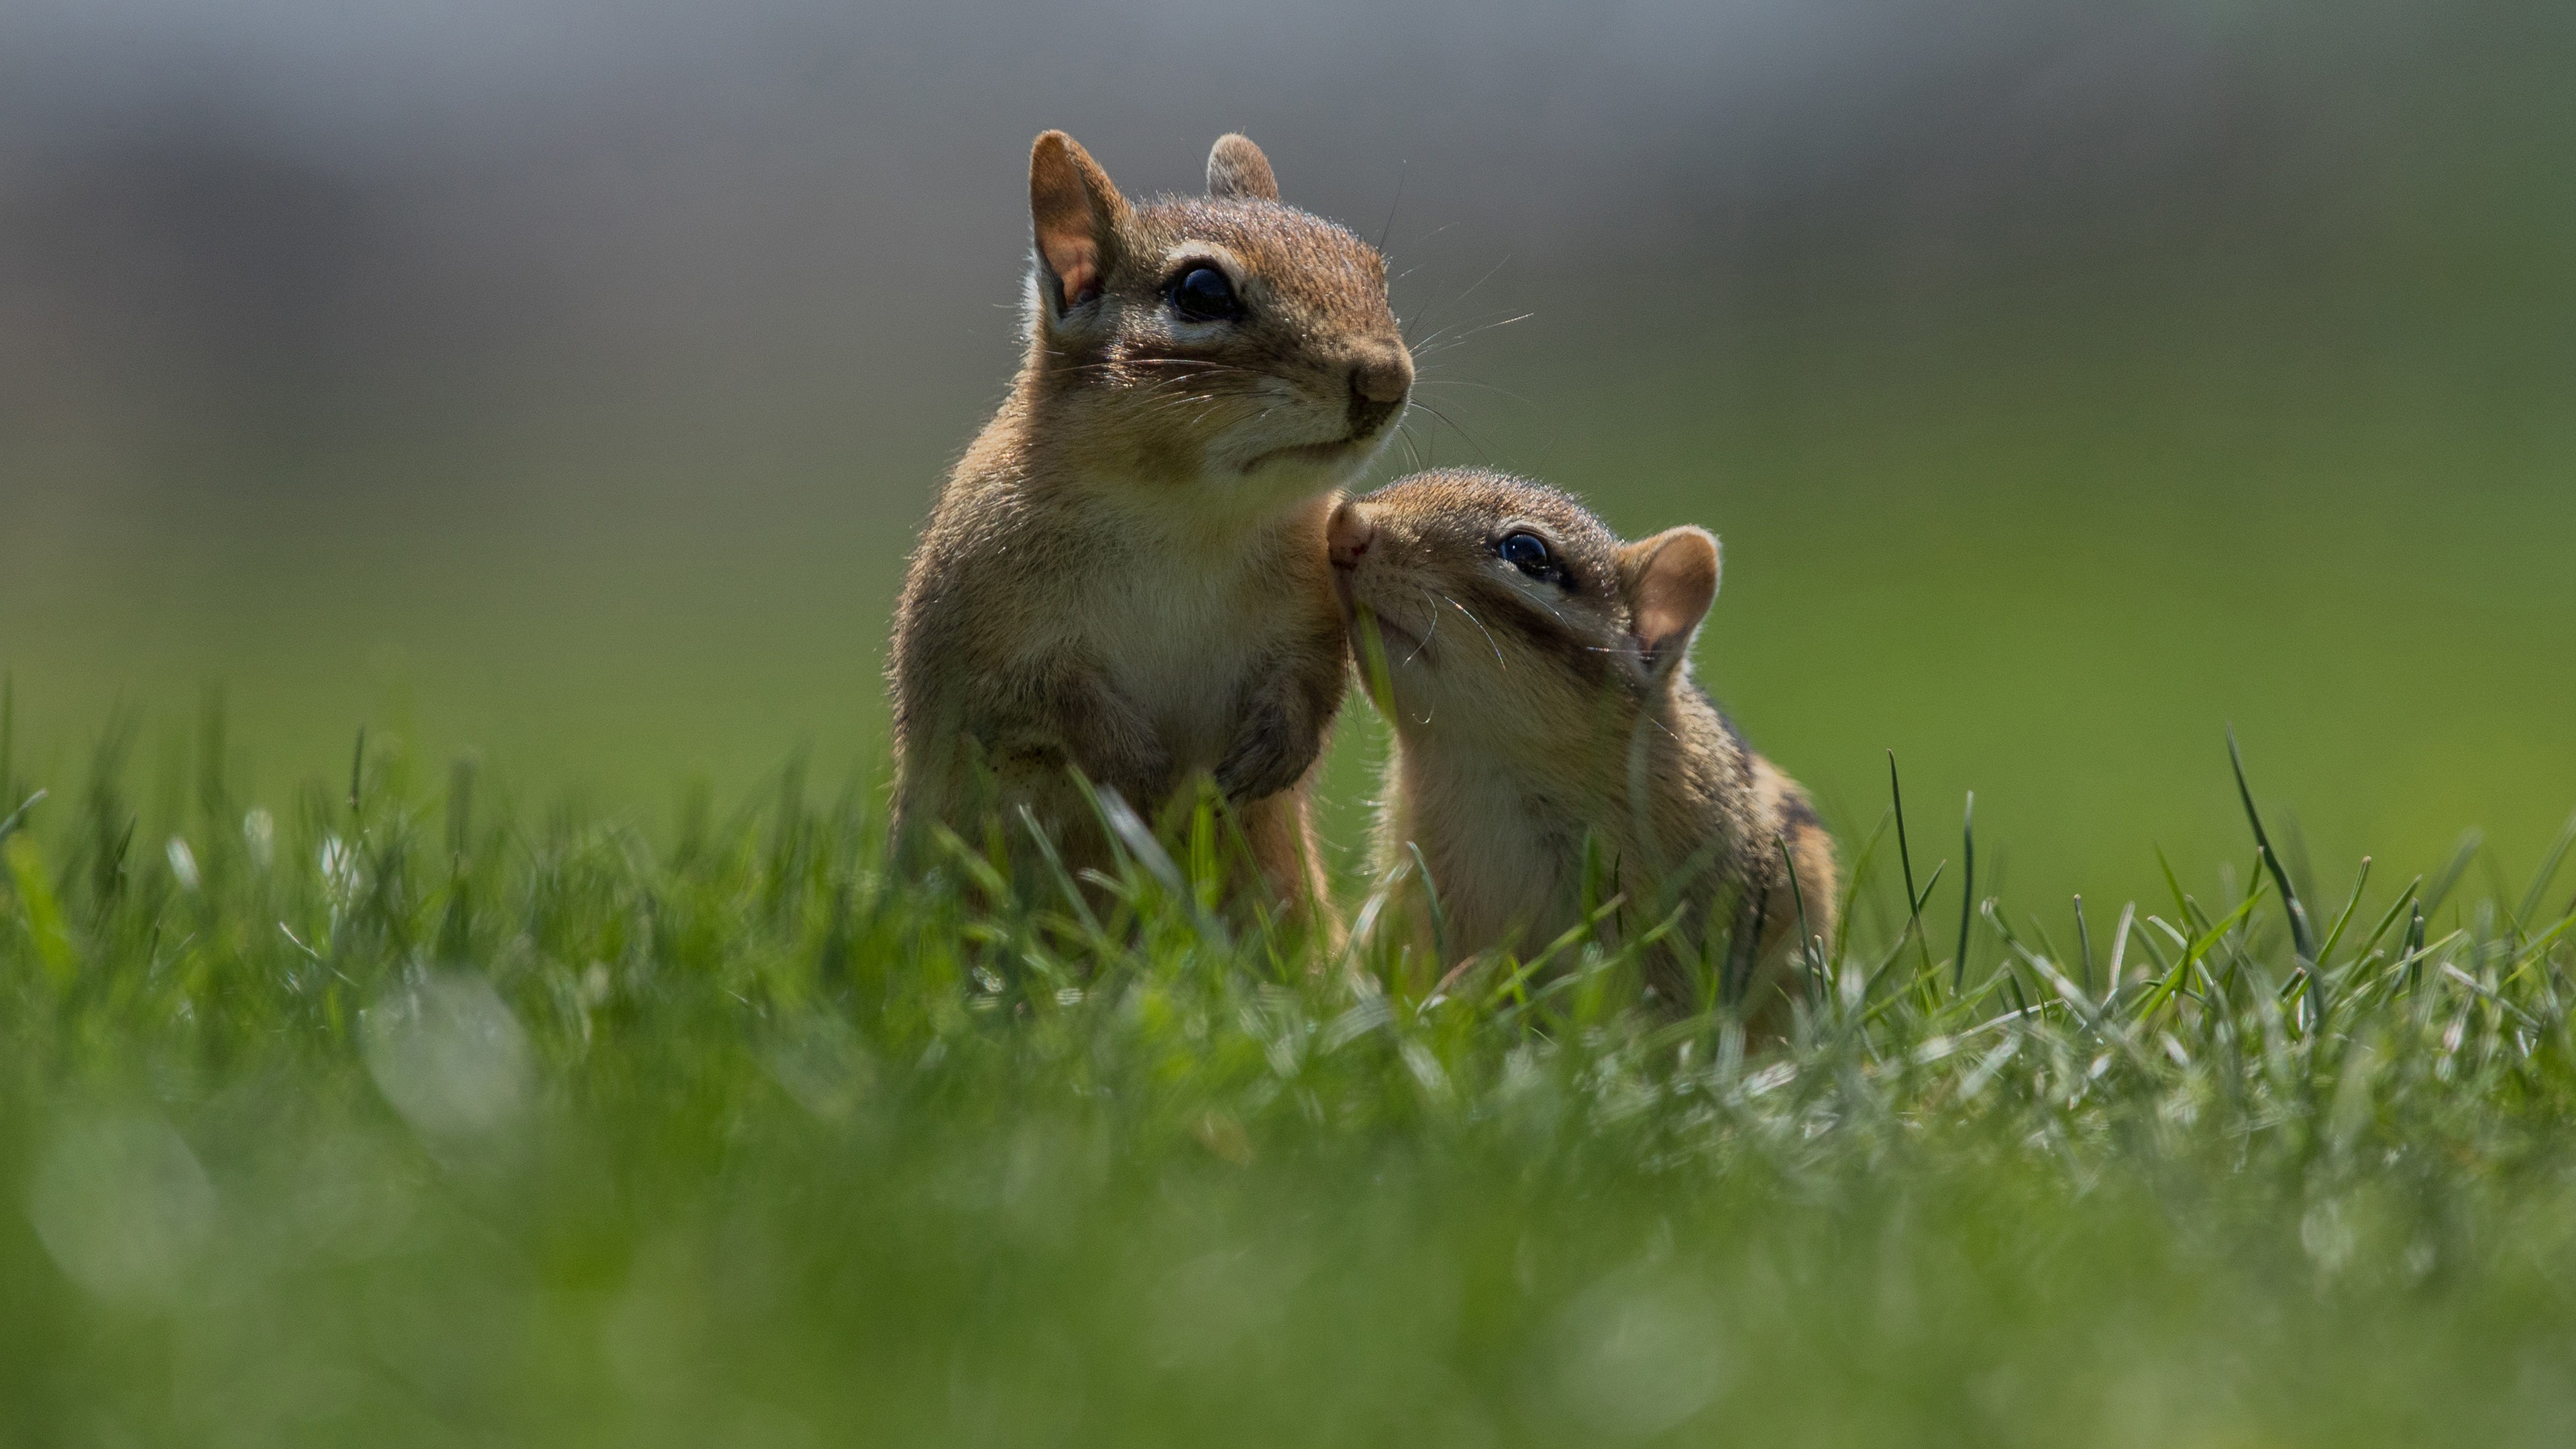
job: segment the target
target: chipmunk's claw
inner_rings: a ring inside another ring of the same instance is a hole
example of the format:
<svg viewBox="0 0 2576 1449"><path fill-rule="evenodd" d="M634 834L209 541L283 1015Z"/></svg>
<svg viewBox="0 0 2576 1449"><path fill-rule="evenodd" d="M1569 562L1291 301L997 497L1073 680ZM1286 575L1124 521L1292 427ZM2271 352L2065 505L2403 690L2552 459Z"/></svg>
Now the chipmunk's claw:
<svg viewBox="0 0 2576 1449"><path fill-rule="evenodd" d="M1321 733L1298 727L1286 710L1274 704L1254 709L1214 770L1216 783L1229 800L1239 805L1261 800L1294 786L1321 752Z"/></svg>

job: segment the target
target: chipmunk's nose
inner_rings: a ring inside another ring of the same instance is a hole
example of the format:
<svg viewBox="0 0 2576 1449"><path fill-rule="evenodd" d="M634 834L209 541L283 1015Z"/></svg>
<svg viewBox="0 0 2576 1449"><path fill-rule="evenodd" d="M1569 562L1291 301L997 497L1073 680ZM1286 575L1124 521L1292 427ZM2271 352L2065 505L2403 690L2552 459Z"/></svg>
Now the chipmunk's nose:
<svg viewBox="0 0 2576 1449"><path fill-rule="evenodd" d="M1399 344L1391 343L1362 353L1352 364L1349 375L1353 430L1358 433L1373 432L1404 406L1414 379L1414 368L1409 353Z"/></svg>
<svg viewBox="0 0 2576 1449"><path fill-rule="evenodd" d="M1327 525L1328 552L1332 563L1341 568L1353 568L1377 536L1375 526L1355 503L1344 499L1329 517Z"/></svg>
<svg viewBox="0 0 2576 1449"><path fill-rule="evenodd" d="M1355 363L1350 374L1354 395L1378 403L1399 402L1405 398L1413 381L1414 371L1410 355L1399 345L1390 344L1363 354Z"/></svg>

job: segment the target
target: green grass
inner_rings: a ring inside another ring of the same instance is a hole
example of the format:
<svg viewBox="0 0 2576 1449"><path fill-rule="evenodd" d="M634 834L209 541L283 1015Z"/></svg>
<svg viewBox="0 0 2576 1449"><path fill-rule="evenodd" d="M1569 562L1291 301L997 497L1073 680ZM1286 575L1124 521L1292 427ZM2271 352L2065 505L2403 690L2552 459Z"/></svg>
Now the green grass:
<svg viewBox="0 0 2576 1449"><path fill-rule="evenodd" d="M1938 288L1911 303L1733 325L1709 303L1653 330L1595 324L1608 299L1547 297L1540 317L1427 360L1425 398L1463 426L1417 419L1407 440L1429 461L1502 465L1577 491L1627 536L1691 521L1724 537L1725 583L1697 649L1697 673L1758 746L1864 831L1884 805L1884 749L1906 760L1911 793L1946 824L1975 789L1988 883L2026 902L2162 895L2156 848L2203 875L2244 838L2217 743L2231 720L2255 749L2286 854L2300 836L2322 863L2373 853L2396 878L2440 871L2460 830L2479 827L2508 877L2528 876L2576 799L2576 726L2561 661L2576 656L2564 541L2576 535L2576 377L2400 348L2361 348L2329 368L2306 332L2125 313L1966 309ZM65 779L120 711L138 716L137 779L182 754L199 690L220 681L236 725L232 764L270 793L345 767L351 731L369 721L435 759L479 749L531 799L578 791L664 832L684 771L736 799L801 746L834 765L885 748L882 646L902 567L946 462L986 419L1009 356L902 420L863 409L868 448L794 452L743 465L670 440L698 420L622 413L555 418L560 432L486 456L478 428L420 420L327 449L238 457L224 475L94 476L36 461L0 477L72 500L53 511L0 504L0 666L19 680L22 757ZM2576 308L2512 289L2535 337L2576 336ZM1332 775L1338 840L1356 840L1369 773ZM526 490L510 507L459 503L459 488ZM305 480L281 502L246 481L275 474ZM1412 463L1391 447L1374 481Z"/></svg>
<svg viewBox="0 0 2576 1449"><path fill-rule="evenodd" d="M915 879L887 879L868 782L817 790L798 769L728 814L698 802L670 829L492 802L469 766L422 779L396 744L360 745L350 778L259 802L236 794L215 730L148 804L131 801L115 737L83 779L0 782L34 805L0 850L0 1442L39 1444L1635 1443L2563 1444L2576 1424L2576 932L2562 875L2479 896L2480 872L2342 887L2245 851L2220 892L2120 904L1961 900L1960 843L1926 805L1854 832L1855 923L1784 1050L1748 1054L1725 1021L1635 1011L1629 960L1578 940L1519 992L1500 962L1425 998L1421 971L1376 949L1327 963L1303 939L1217 920L1204 840L1126 861L1108 909L1005 891L988 842Z"/></svg>

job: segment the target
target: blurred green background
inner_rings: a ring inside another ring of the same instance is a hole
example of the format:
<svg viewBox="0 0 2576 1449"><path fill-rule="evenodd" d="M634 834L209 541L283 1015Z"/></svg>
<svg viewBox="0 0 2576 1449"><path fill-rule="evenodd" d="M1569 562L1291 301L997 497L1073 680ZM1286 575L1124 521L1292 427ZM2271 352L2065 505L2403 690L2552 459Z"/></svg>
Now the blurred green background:
<svg viewBox="0 0 2576 1449"><path fill-rule="evenodd" d="M1014 360L1028 138L1066 126L1133 192L1194 187L1208 142L1239 127L1267 146L1290 198L1387 240L1430 405L1383 461L1490 462L1581 490L1624 532L1694 520L1725 536L1727 580L1698 659L1712 692L1853 831L1877 821L1896 750L1925 856L1947 853L1964 791L2015 901L2154 892L2159 844L2200 884L2244 843L2222 742L2232 720L2267 804L2296 819L2331 890L2368 850L2397 883L2482 827L2494 869L2519 882L2576 801L2576 86L2576 18L2564 6L2029 3L1325 7L869 7L321 6L29 0L0 17L0 664L15 680L20 775L66 785L115 718L138 723L142 768L181 748L212 685L260 789L342 769L361 723L431 763L474 749L516 792L659 816L693 780L740 792L804 748L824 778L881 758L881 651L901 561L943 468L997 400ZM1357 700L1328 786L1337 844L1358 846L1377 731Z"/></svg>

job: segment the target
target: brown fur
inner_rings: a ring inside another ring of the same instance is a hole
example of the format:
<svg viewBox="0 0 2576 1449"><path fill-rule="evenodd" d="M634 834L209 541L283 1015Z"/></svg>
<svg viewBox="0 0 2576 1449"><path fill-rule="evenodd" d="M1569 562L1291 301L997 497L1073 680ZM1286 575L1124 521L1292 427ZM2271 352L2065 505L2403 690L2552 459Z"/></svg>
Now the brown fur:
<svg viewBox="0 0 2576 1449"><path fill-rule="evenodd" d="M1378 701L1396 728L1378 844L1390 868L1408 843L1420 849L1440 899L1448 954L1455 961L1516 942L1528 955L1578 922L1586 836L1596 837L1630 907L1620 918L1637 928L1679 905L1685 950L1658 955L1651 984L1669 1001L1687 1002L1695 991L1686 964L1703 945L1728 941L1730 921L1714 917L1729 900L1759 919L1758 946L1733 966L1747 1015L1775 1026L1790 965L1806 956L1800 941L1831 942L1839 881L1832 843L1800 786L1751 749L1689 676L1689 646L1718 586L1716 539L1691 527L1624 544L1565 493L1497 473L1463 470L1418 474L1344 505L1327 526L1348 627L1369 671L1367 630L1377 628L1392 696ZM1533 579L1497 555L1500 540L1522 530L1540 536L1566 580Z"/></svg>
<svg viewBox="0 0 2576 1449"><path fill-rule="evenodd" d="M1208 161L1210 196L1129 204L1079 145L1050 131L1032 149L1034 259L1027 302L1027 354L1009 397L951 474L909 568L892 647L899 843L935 820L964 831L996 808L1007 825L1023 805L1059 840L1073 869L1104 863L1107 848L1068 770L1114 790L1150 818L1208 773L1238 808L1259 871L1284 901L1328 919L1306 783L1344 691L1348 659L1321 534L1340 491L1389 435L1411 386L1412 366L1387 302L1383 259L1348 231L1278 202L1269 162L1243 137L1221 139ZM1195 265L1220 268L1243 305L1240 320L1190 321L1169 295L1177 276Z"/></svg>

